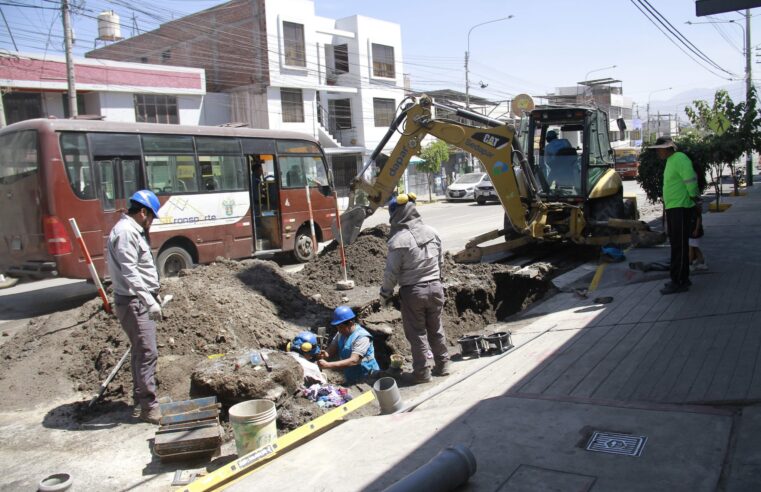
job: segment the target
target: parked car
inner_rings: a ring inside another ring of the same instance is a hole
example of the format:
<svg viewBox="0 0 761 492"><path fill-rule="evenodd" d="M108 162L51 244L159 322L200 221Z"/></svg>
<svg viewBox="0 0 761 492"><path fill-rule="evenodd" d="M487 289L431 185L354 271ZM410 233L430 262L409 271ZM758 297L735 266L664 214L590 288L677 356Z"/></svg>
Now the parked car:
<svg viewBox="0 0 761 492"><path fill-rule="evenodd" d="M484 179L476 187L474 191L474 198L476 202L480 205L484 204L488 201L499 201L498 197L490 178L487 174Z"/></svg>
<svg viewBox="0 0 761 492"><path fill-rule="evenodd" d="M452 184L447 187L446 194L447 201L460 200L473 200L476 186L480 184L487 175L486 173L471 173L465 174L457 178Z"/></svg>

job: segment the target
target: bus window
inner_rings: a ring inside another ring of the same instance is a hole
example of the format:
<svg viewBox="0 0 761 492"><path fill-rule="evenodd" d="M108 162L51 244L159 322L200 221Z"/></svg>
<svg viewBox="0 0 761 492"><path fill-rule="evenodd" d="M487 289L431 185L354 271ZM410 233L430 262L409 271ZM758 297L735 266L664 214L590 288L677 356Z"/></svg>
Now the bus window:
<svg viewBox="0 0 761 492"><path fill-rule="evenodd" d="M158 156L153 155L145 157L147 180L149 188L157 194L163 194L189 192L198 192L198 187L195 160L192 155L180 155Z"/></svg>
<svg viewBox="0 0 761 492"><path fill-rule="evenodd" d="M281 179L282 186L285 188L295 188L304 187L308 184L312 187L322 187L328 185L327 173L321 157L317 156L281 156L279 161L280 165Z"/></svg>
<svg viewBox="0 0 761 492"><path fill-rule="evenodd" d="M122 198L127 198L132 196L137 190L141 188L139 185L139 175L140 161L137 159L121 159L122 185Z"/></svg>
<svg viewBox="0 0 761 492"><path fill-rule="evenodd" d="M60 139L61 150L66 166L66 170L70 185L75 194L79 197L85 199L92 199L96 198L94 187L92 181L91 165L88 152L86 135L82 133L75 133L67 132L61 134Z"/></svg>
<svg viewBox="0 0 761 492"><path fill-rule="evenodd" d="M233 156L229 155L225 156L209 156L199 155L199 162L204 190L211 191L237 191L246 189L246 181L243 160L240 155Z"/></svg>

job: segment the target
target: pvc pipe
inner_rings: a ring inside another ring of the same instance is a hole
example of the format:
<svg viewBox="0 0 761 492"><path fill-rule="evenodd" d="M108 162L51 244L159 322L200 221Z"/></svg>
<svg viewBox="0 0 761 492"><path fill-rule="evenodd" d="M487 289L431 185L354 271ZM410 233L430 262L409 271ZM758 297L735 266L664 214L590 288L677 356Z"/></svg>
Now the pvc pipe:
<svg viewBox="0 0 761 492"><path fill-rule="evenodd" d="M380 406L381 411L381 415L395 413L403 408L403 402L395 379L391 377L384 377L377 380L372 387Z"/></svg>
<svg viewBox="0 0 761 492"><path fill-rule="evenodd" d="M475 457L468 447L461 444L446 447L427 463L389 487L383 492L415 492L419 491L434 492L443 492L455 490L467 481L477 470Z"/></svg>
<svg viewBox="0 0 761 492"><path fill-rule="evenodd" d="M104 289L99 278L88 250L84 242L76 221L74 218L69 218L69 222L72 228L78 243L82 251L91 276L101 298L103 303L104 310L111 315L112 310Z"/></svg>

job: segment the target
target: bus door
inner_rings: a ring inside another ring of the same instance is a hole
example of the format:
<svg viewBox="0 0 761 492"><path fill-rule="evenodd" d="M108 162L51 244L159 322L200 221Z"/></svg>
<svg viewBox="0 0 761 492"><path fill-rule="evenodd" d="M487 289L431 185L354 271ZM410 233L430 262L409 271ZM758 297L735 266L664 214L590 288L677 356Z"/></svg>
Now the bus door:
<svg viewBox="0 0 761 492"><path fill-rule="evenodd" d="M280 230L280 217L278 187L275 170L274 155L268 154L248 154L247 159L250 171L251 183L250 187L255 243L255 251L281 249L282 245Z"/></svg>

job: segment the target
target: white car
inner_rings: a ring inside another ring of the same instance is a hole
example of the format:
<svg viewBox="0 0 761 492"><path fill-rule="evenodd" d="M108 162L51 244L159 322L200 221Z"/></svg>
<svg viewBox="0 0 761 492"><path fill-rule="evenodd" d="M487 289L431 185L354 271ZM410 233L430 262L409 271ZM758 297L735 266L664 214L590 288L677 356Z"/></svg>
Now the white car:
<svg viewBox="0 0 761 492"><path fill-rule="evenodd" d="M459 177L450 185L446 188L446 197L448 201L459 200L474 200L474 193L476 186L480 184L488 175L482 172L465 174Z"/></svg>

